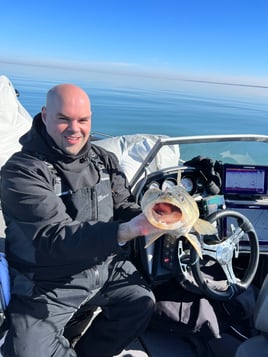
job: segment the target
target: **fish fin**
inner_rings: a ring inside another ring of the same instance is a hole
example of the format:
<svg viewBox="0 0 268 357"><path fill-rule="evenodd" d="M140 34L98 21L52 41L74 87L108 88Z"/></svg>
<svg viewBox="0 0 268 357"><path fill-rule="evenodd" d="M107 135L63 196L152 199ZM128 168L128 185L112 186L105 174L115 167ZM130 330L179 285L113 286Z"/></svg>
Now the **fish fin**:
<svg viewBox="0 0 268 357"><path fill-rule="evenodd" d="M166 232L161 232L159 233L154 233L146 236L147 240L147 244L146 242L145 248L147 248L149 246L160 237Z"/></svg>
<svg viewBox="0 0 268 357"><path fill-rule="evenodd" d="M214 235L217 233L217 229L216 226L205 220L199 218L195 223L194 226L194 228L198 233L208 235Z"/></svg>
<svg viewBox="0 0 268 357"><path fill-rule="evenodd" d="M201 246L200 242L197 237L193 234L187 233L189 234L185 234L184 236L190 243L194 248L196 251L199 257L202 259L202 255Z"/></svg>

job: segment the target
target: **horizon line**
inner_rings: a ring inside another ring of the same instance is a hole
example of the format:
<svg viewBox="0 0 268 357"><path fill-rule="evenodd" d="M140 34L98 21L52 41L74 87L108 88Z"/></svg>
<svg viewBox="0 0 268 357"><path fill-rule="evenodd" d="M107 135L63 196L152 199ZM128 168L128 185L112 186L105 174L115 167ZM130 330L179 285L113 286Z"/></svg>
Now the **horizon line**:
<svg viewBox="0 0 268 357"><path fill-rule="evenodd" d="M32 60L27 61L21 60L12 60L0 57L0 63L21 65L28 66L53 68L68 69L73 69L81 71L87 70L88 71L93 71L101 73L105 73L123 75L130 75L151 78L183 81L187 82L191 82L212 84L234 86L257 88L264 89L268 89L268 85L262 84L245 83L233 81L224 77L221 79L206 79L196 75L196 78L185 77L177 72L173 72L162 69L162 70L159 74L159 69L154 69L144 66L135 64L117 63L113 62L113 63L100 62L100 63L81 62L58 60L46 60L48 61ZM120 66L125 66L124 69L118 67ZM222 79L226 78L226 82Z"/></svg>

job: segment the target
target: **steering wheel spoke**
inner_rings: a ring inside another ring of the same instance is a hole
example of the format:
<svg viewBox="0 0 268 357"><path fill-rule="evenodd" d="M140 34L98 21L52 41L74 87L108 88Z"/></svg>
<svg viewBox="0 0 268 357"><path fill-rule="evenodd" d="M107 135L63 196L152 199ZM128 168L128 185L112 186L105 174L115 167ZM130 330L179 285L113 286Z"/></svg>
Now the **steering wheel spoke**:
<svg viewBox="0 0 268 357"><path fill-rule="evenodd" d="M203 255L211 258L215 260L217 259L217 244L212 244L214 243L208 244L202 241L201 245L202 253Z"/></svg>
<svg viewBox="0 0 268 357"><path fill-rule="evenodd" d="M224 272L227 279L227 281L229 285L234 284L236 284L238 280L235 275L233 270L232 261L231 261L226 264L222 265L221 266Z"/></svg>
<svg viewBox="0 0 268 357"><path fill-rule="evenodd" d="M237 227L230 237L227 238L230 239L232 241L232 245L234 246L238 245L240 241L244 239L245 233L240 227Z"/></svg>

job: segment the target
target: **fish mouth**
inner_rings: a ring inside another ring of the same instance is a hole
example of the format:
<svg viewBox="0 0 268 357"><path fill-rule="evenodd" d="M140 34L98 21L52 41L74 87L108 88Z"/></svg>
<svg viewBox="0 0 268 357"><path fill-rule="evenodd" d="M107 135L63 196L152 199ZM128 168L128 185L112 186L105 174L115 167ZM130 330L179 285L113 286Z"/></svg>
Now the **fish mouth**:
<svg viewBox="0 0 268 357"><path fill-rule="evenodd" d="M182 217L182 212L180 208L173 204L164 202L165 203L156 203L152 208L152 215L156 222L160 222L169 225L167 224L172 224L178 222Z"/></svg>

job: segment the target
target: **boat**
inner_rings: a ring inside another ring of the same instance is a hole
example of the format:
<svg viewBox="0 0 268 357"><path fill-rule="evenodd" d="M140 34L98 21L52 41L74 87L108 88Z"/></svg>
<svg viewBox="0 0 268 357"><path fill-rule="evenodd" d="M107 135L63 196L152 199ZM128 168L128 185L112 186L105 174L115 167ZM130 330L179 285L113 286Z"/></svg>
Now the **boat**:
<svg viewBox="0 0 268 357"><path fill-rule="evenodd" d="M182 303L174 300L174 291L178 297L185 295L199 301L206 301L213 310L219 326L219 335L206 339L199 331L176 329L177 323L166 315L164 320L159 316L158 324L150 324L147 330L127 347L119 356L179 357L214 356L220 357L228 355L236 357L251 356L256 352L261 356L268 356L268 182L268 136L253 134L181 136L173 136L141 134L113 137L98 133L92 133L92 139L97 144L115 153L129 180L131 188L137 202L140 203L146 191L152 188L166 190L177 185L180 176L180 183L197 204L201 218L210 222L217 230L214 236L198 234L201 246L202 258L196 252L184 237L166 233L145 249L148 237L133 241L132 256L133 261L149 283L160 303L164 300L173 303ZM5 157L1 158L1 166L12 152L19 149L18 137L28 130L32 119L20 102L16 91L7 77L0 75L0 105L1 137L7 140L0 142L0 153L5 153ZM1 249L4 254L4 222L2 218L1 225ZM5 103L1 100L3 92L6 96ZM212 322L207 319L207 326Z"/></svg>

